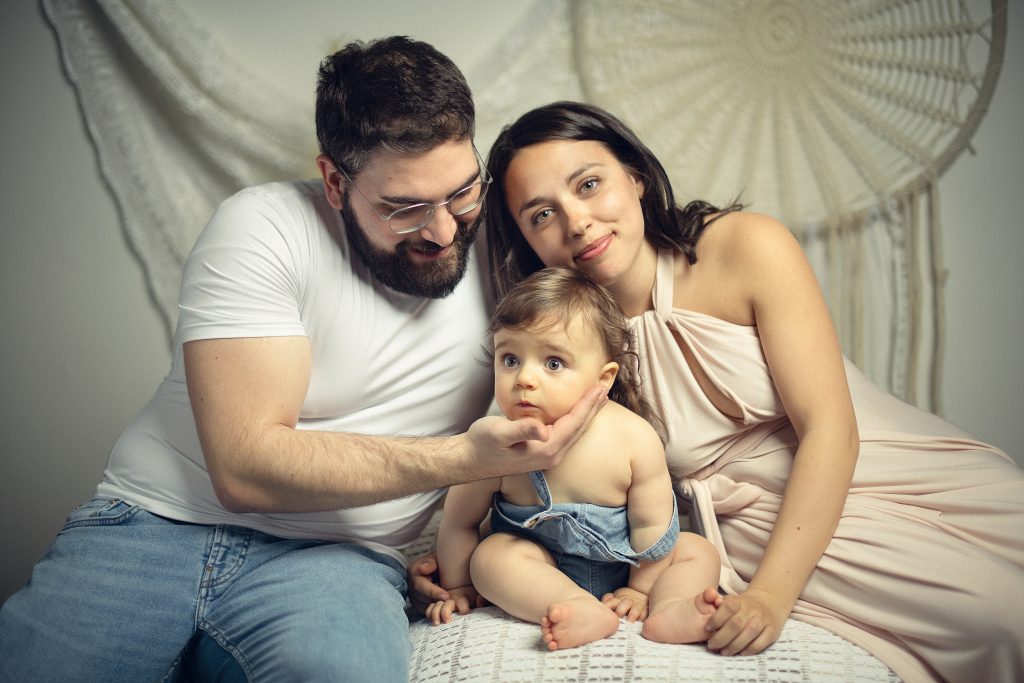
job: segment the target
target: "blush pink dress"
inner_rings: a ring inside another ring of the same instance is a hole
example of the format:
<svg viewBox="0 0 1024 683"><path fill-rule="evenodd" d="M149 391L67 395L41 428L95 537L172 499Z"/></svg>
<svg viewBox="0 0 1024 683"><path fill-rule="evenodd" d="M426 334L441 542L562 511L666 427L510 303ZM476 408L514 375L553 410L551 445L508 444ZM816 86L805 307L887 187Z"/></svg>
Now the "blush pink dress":
<svg viewBox="0 0 1024 683"><path fill-rule="evenodd" d="M944 420L899 401L873 384L849 361L846 368L860 432L860 455L838 530L792 611L792 617L828 629L874 654L905 681L1024 681L1024 474L1004 452L979 441ZM653 310L634 318L645 394L666 424L668 464L681 493L696 503L695 522L717 547L722 558L721 586L728 594L742 592L754 574L775 521L798 440L775 389L756 329L673 307L673 252L659 253ZM718 411L701 390L681 352L673 331L689 348L714 385L735 404L743 418L735 419Z"/></svg>

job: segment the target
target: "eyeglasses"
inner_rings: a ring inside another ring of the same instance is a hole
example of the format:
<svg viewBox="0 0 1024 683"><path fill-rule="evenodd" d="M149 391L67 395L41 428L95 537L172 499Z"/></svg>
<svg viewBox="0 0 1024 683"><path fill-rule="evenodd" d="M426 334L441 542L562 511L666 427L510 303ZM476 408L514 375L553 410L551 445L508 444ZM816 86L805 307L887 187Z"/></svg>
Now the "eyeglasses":
<svg viewBox="0 0 1024 683"><path fill-rule="evenodd" d="M410 205L399 209L387 215L380 214L369 199L362 192L344 169L335 162L335 166L353 186L375 214L395 233L401 235L415 232L426 226L431 220L436 210L441 207L445 207L453 217L463 216L480 206L492 179L487 173L486 166L474 145L474 153L477 159L480 172L480 180L455 192L448 200L440 203L423 202Z"/></svg>

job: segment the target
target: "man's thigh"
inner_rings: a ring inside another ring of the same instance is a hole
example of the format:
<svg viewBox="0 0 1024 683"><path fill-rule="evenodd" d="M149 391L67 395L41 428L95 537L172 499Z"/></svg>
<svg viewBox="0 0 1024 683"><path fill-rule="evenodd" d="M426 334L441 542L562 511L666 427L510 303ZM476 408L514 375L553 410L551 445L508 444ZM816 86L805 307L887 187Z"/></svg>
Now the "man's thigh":
<svg viewBox="0 0 1024 683"><path fill-rule="evenodd" d="M29 583L5 603L0 613L0 680L37 681L161 680L171 669L194 630L197 591L202 576L209 535L208 527L175 524L117 500L96 498L73 511L45 556L36 564Z"/></svg>
<svg viewBox="0 0 1024 683"><path fill-rule="evenodd" d="M274 558L253 564L253 570L234 580L222 594L210 597L198 625L234 656L251 681L302 680L398 681L407 679L411 648L405 611L405 569L394 560L353 544L311 544L282 554L266 549ZM252 551L261 553L257 543Z"/></svg>

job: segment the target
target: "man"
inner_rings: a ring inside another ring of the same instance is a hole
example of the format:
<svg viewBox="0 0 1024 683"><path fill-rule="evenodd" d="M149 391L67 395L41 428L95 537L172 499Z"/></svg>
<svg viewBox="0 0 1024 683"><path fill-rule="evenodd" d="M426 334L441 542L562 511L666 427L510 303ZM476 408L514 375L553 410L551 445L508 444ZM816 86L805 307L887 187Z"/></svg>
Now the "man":
<svg viewBox="0 0 1024 683"><path fill-rule="evenodd" d="M406 678L410 648L403 606L406 588L401 546L417 537L446 485L553 466L603 400L596 389L568 417L553 426L482 416L491 395L489 372L479 361L487 323L481 272L470 254L489 177L473 144L474 110L469 87L453 63L427 44L398 37L348 46L322 62L317 89L318 181L271 184L245 190L223 202L198 240L185 266L171 374L115 446L95 499L75 511L26 586L0 610L0 680L159 680L178 669L190 641L224 649L249 680L401 680Z"/></svg>

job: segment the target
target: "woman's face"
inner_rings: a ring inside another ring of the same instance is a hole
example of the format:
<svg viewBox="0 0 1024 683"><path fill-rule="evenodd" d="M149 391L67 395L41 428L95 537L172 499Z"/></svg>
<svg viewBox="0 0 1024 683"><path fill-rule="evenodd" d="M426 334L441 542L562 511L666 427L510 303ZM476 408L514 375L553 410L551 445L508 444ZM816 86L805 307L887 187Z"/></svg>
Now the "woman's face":
<svg viewBox="0 0 1024 683"><path fill-rule="evenodd" d="M645 248L643 215L640 203L644 187L603 144L593 141L550 141L523 148L516 153L508 167L504 182L505 197L510 212L527 242L546 266L563 266L583 272L599 283L612 288L634 265Z"/></svg>

